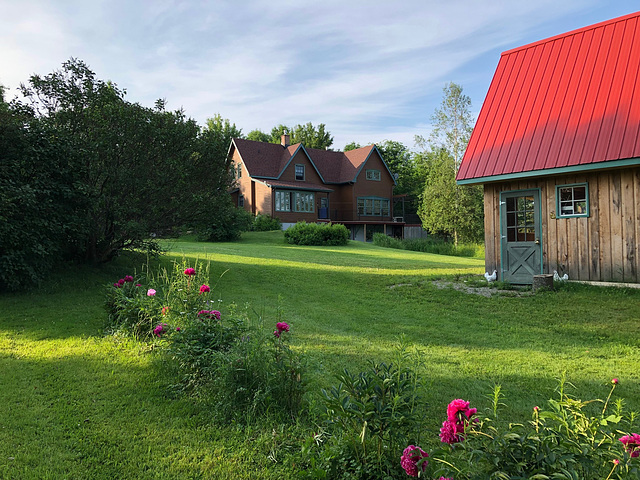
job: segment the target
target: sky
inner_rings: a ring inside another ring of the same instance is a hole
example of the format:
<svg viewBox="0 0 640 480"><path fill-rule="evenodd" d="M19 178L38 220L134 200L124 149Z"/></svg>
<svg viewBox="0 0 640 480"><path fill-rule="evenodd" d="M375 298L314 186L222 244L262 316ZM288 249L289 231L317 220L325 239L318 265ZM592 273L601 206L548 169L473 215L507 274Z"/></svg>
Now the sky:
<svg viewBox="0 0 640 480"><path fill-rule="evenodd" d="M395 139L414 149L414 135L429 136L432 115L441 104L444 85L455 81L471 99L473 115L478 115L502 51L640 10L640 1L566 0L383 0L324 0L320 1L268 0L159 0L147 1L125 0L0 0L0 84L8 89L7 100L17 95L17 87L34 74L45 75L59 69L71 57L83 60L100 79L112 81L127 92L127 100L151 107L158 98L166 99L168 110L182 109L202 126L216 113L236 124L246 134L255 129L269 133L274 125L324 124L334 137L333 149L341 149L349 142L364 144Z"/></svg>

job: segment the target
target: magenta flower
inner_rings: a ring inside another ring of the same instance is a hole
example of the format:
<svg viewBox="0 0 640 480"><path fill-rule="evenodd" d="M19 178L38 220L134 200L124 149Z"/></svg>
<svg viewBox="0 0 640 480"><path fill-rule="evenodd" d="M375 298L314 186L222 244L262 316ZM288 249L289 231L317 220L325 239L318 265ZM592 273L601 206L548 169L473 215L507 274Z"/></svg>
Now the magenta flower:
<svg viewBox="0 0 640 480"><path fill-rule="evenodd" d="M136 287L141 287L142 285L138 283L137 285L136 283Z"/></svg>
<svg viewBox="0 0 640 480"><path fill-rule="evenodd" d="M414 477L418 477L418 469L417 462L424 458L428 457L428 454L421 449L419 446L410 445L405 448L401 457L401 466L409 476ZM424 472L428 462L424 461L421 465Z"/></svg>
<svg viewBox="0 0 640 480"><path fill-rule="evenodd" d="M206 293L210 292L210 287L207 285L202 285L199 290L200 294Z"/></svg>
<svg viewBox="0 0 640 480"><path fill-rule="evenodd" d="M453 480L452 478L446 477L441 476L439 479L440 480Z"/></svg>
<svg viewBox="0 0 640 480"><path fill-rule="evenodd" d="M181 328L180 327L176 327L176 331L179 332L181 331Z"/></svg>
<svg viewBox="0 0 640 480"><path fill-rule="evenodd" d="M119 278L118 283L120 286L124 285L125 281L124 279L120 279Z"/></svg>
<svg viewBox="0 0 640 480"><path fill-rule="evenodd" d="M117 282L116 282L112 285L117 288L121 288L121 285Z"/></svg>
<svg viewBox="0 0 640 480"><path fill-rule="evenodd" d="M276 338L280 338L281 332L279 330L275 330L273 333L273 334Z"/></svg>
<svg viewBox="0 0 640 480"><path fill-rule="evenodd" d="M276 325L276 327L277 331L281 333L284 332L289 332L290 328L290 327L287 323L283 322L278 322Z"/></svg>
<svg viewBox="0 0 640 480"><path fill-rule="evenodd" d="M617 378L613 378L611 382L612 384L617 385L619 383L619 379Z"/></svg>
<svg viewBox="0 0 640 480"><path fill-rule="evenodd" d="M169 326L165 323L161 323L156 326L153 331L153 334L158 337L162 337L161 336L165 331L165 327Z"/></svg>
<svg viewBox="0 0 640 480"><path fill-rule="evenodd" d="M220 320L221 316L220 312L216 310L210 310L212 311L206 310L202 310L197 313L197 316L203 316L206 318L214 318L214 317L218 320Z"/></svg>
<svg viewBox="0 0 640 480"><path fill-rule="evenodd" d="M156 295L156 291L157 290L149 288L147 292L147 296L154 296Z"/></svg>
<svg viewBox="0 0 640 480"><path fill-rule="evenodd" d="M184 270L184 274L188 276L192 276L196 273L194 268L188 268Z"/></svg>
<svg viewBox="0 0 640 480"><path fill-rule="evenodd" d="M620 461L619 459L614 459L613 461L614 465L619 465Z"/></svg>
<svg viewBox="0 0 640 480"><path fill-rule="evenodd" d="M462 441L463 437L459 433L459 428L457 424L447 419L442 425L440 432L440 438L443 443L452 444L458 443Z"/></svg>
<svg viewBox="0 0 640 480"><path fill-rule="evenodd" d="M132 283L134 279L133 278L132 276L128 275L124 277L124 281L128 283Z"/></svg>
<svg viewBox="0 0 640 480"><path fill-rule="evenodd" d="M456 422L463 421L465 420L462 415L466 416L466 420L470 419L473 414L474 416L477 412L477 408L469 408L469 402L461 399L456 399L449 404L447 408L447 416L449 421Z"/></svg>
<svg viewBox="0 0 640 480"><path fill-rule="evenodd" d="M640 435L636 433L631 434L623 436L618 440L624 444L625 450L629 453L631 457L635 458L640 456Z"/></svg>

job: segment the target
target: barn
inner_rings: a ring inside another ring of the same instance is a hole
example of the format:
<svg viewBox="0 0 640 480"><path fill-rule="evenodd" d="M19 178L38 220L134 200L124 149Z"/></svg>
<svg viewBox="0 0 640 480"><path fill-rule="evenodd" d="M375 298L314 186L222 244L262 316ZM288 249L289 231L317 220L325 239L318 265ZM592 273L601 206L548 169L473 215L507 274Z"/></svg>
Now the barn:
<svg viewBox="0 0 640 480"><path fill-rule="evenodd" d="M458 184L484 184L486 270L497 270L499 279L516 284L531 284L534 275L556 271L572 280L640 283L640 256L638 252L640 237L640 11L510 50L502 54L457 175Z"/></svg>

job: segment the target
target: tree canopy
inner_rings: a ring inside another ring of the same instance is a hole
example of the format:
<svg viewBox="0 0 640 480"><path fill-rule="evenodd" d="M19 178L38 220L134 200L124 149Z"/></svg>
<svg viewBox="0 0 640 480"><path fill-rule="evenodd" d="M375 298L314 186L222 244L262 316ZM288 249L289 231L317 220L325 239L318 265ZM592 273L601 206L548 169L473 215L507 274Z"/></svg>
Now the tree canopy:
<svg viewBox="0 0 640 480"><path fill-rule="evenodd" d="M462 93L462 87L454 83L448 83L443 90L443 99L441 105L434 113L432 120L434 128L428 141L421 137L416 137L416 143L424 147L423 157L426 163L426 180L418 213L423 223L424 228L433 233L442 233L453 236L455 243L459 241L482 241L484 232L483 221L483 197L482 188L478 186L462 186L456 184L455 178L473 127L470 110L471 104L470 98Z"/></svg>
<svg viewBox="0 0 640 480"><path fill-rule="evenodd" d="M211 225L217 215L233 207L227 191L232 181L226 166L227 136L237 133L236 127L216 116L201 133L199 126L181 111L164 111L165 101L158 101L154 110L125 100L125 93L113 83L99 80L83 61L72 59L63 64L62 69L44 76L34 75L20 88L27 101L0 102L0 141L8 144L1 149L0 196L2 214L7 220L0 228L0 246L4 252L10 247L12 254L3 259L4 282L0 278L0 288L16 288L6 280L11 274L27 265L29 258L34 259L33 271L45 271L49 262L64 252L64 258L97 262L108 261L125 248L157 249L151 234L165 232L179 226ZM39 261L33 251L42 253Z"/></svg>

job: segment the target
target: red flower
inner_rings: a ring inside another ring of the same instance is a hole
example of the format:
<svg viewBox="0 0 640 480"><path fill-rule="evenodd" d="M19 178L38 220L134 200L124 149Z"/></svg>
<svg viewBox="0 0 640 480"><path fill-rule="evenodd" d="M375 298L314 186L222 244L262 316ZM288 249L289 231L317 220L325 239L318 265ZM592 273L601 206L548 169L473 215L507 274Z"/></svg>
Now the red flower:
<svg viewBox="0 0 640 480"><path fill-rule="evenodd" d="M132 283L134 279L133 278L132 276L128 275L124 277L124 281L128 283Z"/></svg>
<svg viewBox="0 0 640 480"><path fill-rule="evenodd" d="M188 276L192 276L196 273L194 268L188 268L184 270L184 274Z"/></svg>
<svg viewBox="0 0 640 480"><path fill-rule="evenodd" d="M202 285L199 290L200 294L206 293L210 292L210 287L207 285Z"/></svg>
<svg viewBox="0 0 640 480"><path fill-rule="evenodd" d="M276 325L277 330L281 333L284 332L289 332L290 328L290 327L287 323L283 322L278 322Z"/></svg>

